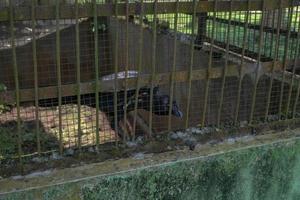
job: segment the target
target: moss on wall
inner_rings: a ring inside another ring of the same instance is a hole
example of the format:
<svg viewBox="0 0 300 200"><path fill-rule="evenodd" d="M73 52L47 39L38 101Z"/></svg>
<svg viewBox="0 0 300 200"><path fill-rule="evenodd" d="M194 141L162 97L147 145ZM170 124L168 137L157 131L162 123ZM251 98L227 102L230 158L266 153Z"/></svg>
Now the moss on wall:
<svg viewBox="0 0 300 200"><path fill-rule="evenodd" d="M181 161L165 164L160 166L147 168L122 174L96 178L43 189L35 191L30 191L6 196L7 199L16 199L22 196L22 199L34 199L33 196L45 199L103 199L107 200L112 199L203 199L207 200L212 199L248 200L253 199L270 199L274 200L278 199L300 199L300 142L295 140L259 147L246 149L218 155Z"/></svg>

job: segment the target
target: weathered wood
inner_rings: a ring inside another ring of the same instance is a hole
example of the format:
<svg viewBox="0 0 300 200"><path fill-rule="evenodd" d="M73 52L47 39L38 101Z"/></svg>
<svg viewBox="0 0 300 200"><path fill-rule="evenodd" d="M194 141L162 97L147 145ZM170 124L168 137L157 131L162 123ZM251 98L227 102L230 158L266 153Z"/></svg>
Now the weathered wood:
<svg viewBox="0 0 300 200"><path fill-rule="evenodd" d="M248 9L247 5L247 1L236 1L232 2L232 8L230 8L230 1L219 1L216 11L219 12L229 11L230 9L233 11L245 11ZM37 6L36 11L36 19L38 20L55 19L55 5L44 5L42 6ZM31 6L23 6L14 8L14 20L30 20L31 14ZM157 2L157 14L161 14L174 13L175 11L176 2ZM111 4L100 4L97 6L98 16L110 16L114 15L115 11L115 5ZM81 18L93 17L93 5L90 3L87 3L80 5L78 17ZM61 19L69 19L75 17L74 6L65 4L65 5L60 6L61 14ZM213 12L214 8L214 1L200 1L196 10L197 13L204 12ZM192 14L193 10L193 2L179 2L178 12L183 13ZM140 3L129 3L129 15L140 15ZM279 9L279 0L268 0L265 4L265 9L270 10ZM261 10L263 0L251 0L250 10ZM154 14L154 3L144 3L144 14ZM9 17L9 12L8 8L4 8L0 10L0 21L8 21ZM126 12L126 3L118 3L117 8L117 13L121 16L125 16ZM284 0L283 4L283 8L288 7L295 5L299 5L299 3L292 0Z"/></svg>
<svg viewBox="0 0 300 200"><path fill-rule="evenodd" d="M206 69L193 70L192 75L192 80L205 80L208 78L213 79L222 78L223 68L221 67L212 67L212 70L208 72ZM51 86L47 87L39 87L39 99L57 98L57 86ZM20 96L21 102L26 102L34 100L34 88L28 89L20 89ZM170 72L166 73L160 73L155 76L154 85L165 85L169 84L170 78ZM77 84L69 84L67 85L63 85L61 89L62 91L63 97L76 95ZM0 93L0 101L8 103L15 103L15 91L11 90L6 92ZM100 92L114 92L114 80L105 81L101 80L99 82L100 88ZM81 83L81 89L80 87L81 94L85 94L94 93L95 83L94 81L92 82ZM182 83L188 81L188 71L175 71L175 83ZM232 64L228 66L227 77L239 77L239 68L237 64ZM151 84L151 74L145 74L141 76L141 87L146 86ZM271 72L272 62L261 63L261 73L267 73ZM136 78L129 78L127 82L129 88L135 88L136 84ZM245 73L251 74L255 68L253 64L249 63L246 67ZM118 82L118 90L124 90L125 83L125 79L119 79ZM296 75L294 83L296 85L300 82L300 77ZM275 63L277 71L280 69L280 63ZM288 82L292 78L287 74L286 81Z"/></svg>

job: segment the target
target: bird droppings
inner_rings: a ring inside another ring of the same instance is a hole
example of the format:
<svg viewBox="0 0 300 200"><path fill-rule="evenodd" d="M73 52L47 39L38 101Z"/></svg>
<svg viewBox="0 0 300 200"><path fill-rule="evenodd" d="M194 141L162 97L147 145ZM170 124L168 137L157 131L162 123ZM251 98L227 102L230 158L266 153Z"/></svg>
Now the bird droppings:
<svg viewBox="0 0 300 200"><path fill-rule="evenodd" d="M241 121L240 123L240 127L243 128L248 126L248 122L246 121Z"/></svg>
<svg viewBox="0 0 300 200"><path fill-rule="evenodd" d="M14 180L20 180L24 179L24 176L18 175L16 176L12 176L11 179Z"/></svg>
<svg viewBox="0 0 300 200"><path fill-rule="evenodd" d="M234 145L237 143L243 143L252 142L256 136L261 134L274 133L274 127L268 127L256 128L257 135L253 135L252 136L251 127L230 129L228 128L217 129L214 127L196 127L198 126L186 129L176 130L169 132L163 132L159 134L154 134L149 138L144 135L138 135L134 140L128 141L121 140L119 143L118 148L113 148L108 144L99 146L97 151L95 146L83 146L80 154L75 148L68 148L64 149L64 153L62 157L57 151L44 154L38 156L37 154L28 159L24 160L24 174L28 174L38 170L41 171L52 169L80 166L91 163L120 159L130 157L135 160L147 158L150 154L156 154L164 152L187 149L192 150L202 149L205 146L209 146L213 147L220 144L223 145ZM14 178L22 178L22 176L17 176L20 173L16 164L17 160L14 161L0 160L0 175L5 178L16 176ZM285 127L282 125L280 131ZM96 154L99 150L100 154ZM291 133L291 129L288 129Z"/></svg>
<svg viewBox="0 0 300 200"><path fill-rule="evenodd" d="M25 176L23 177L29 179L31 178L34 178L44 176L49 176L52 172L54 170L47 170L45 171L37 171L32 173Z"/></svg>
<svg viewBox="0 0 300 200"><path fill-rule="evenodd" d="M50 159L55 160L61 160L63 157L58 154L60 153L56 152L53 152L50 158Z"/></svg>
<svg viewBox="0 0 300 200"><path fill-rule="evenodd" d="M233 144L237 141L236 140L235 138L231 138L231 137L225 140L225 142L229 144Z"/></svg>
<svg viewBox="0 0 300 200"><path fill-rule="evenodd" d="M137 153L133 155L133 159L140 160L145 158L145 154L140 152L138 153Z"/></svg>
<svg viewBox="0 0 300 200"><path fill-rule="evenodd" d="M138 145L138 143L134 141L127 141L126 144L127 147L132 148L139 146Z"/></svg>
<svg viewBox="0 0 300 200"><path fill-rule="evenodd" d="M40 157L36 157L32 158L32 161L35 163L41 163L49 161L48 160L48 158L46 157L38 156Z"/></svg>
<svg viewBox="0 0 300 200"><path fill-rule="evenodd" d="M66 149L64 153L66 157L67 156L73 156L75 152L74 149L70 148L69 148L67 149Z"/></svg>
<svg viewBox="0 0 300 200"><path fill-rule="evenodd" d="M94 147L89 147L88 150L88 152L93 153L97 152L96 151Z"/></svg>
<svg viewBox="0 0 300 200"><path fill-rule="evenodd" d="M144 142L144 137L142 136L138 136L135 141L136 141L136 143L140 145L144 144L145 140Z"/></svg>

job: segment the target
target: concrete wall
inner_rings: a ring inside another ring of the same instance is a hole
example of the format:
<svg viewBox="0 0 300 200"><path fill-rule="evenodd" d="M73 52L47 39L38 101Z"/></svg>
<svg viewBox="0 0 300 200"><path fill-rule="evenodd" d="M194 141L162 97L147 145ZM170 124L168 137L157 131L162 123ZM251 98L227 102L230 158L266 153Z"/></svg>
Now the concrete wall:
<svg viewBox="0 0 300 200"><path fill-rule="evenodd" d="M129 172L125 172L112 175L88 177L53 186L47 186L35 189L30 189L19 192L11 192L5 195L0 195L0 199L48 199L46 200L55 199L89 199L87 200L100 199L181 199L226 200L253 199L276 200L295 200L300 198L300 145L299 140L294 138L283 141L278 141L266 145L240 149L208 156L189 159L185 159L151 167L147 167ZM34 179L26 184L38 183L42 184L42 182ZM92 170L92 166L85 169ZM101 168L106 168L104 163ZM126 165L120 165L121 169ZM9 185L14 181L8 181Z"/></svg>

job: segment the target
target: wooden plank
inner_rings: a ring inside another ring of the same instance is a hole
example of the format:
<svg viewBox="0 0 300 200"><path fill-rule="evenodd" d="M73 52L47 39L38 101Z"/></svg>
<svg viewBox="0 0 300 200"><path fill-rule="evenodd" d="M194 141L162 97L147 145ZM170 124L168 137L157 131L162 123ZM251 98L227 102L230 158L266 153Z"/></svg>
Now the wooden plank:
<svg viewBox="0 0 300 200"><path fill-rule="evenodd" d="M208 73L207 69L193 70L192 75L192 81L199 80L207 80L208 76L211 79L217 79L222 77L223 71L223 67L212 67L211 71ZM47 87L40 87L38 91L39 91L39 99L44 99L57 98L57 86L51 86ZM28 89L20 89L20 96L21 102L25 102L34 101L34 88ZM156 74L154 82L155 85L165 85L169 84L170 80L170 72L168 73L164 73ZM15 103L15 90L0 93L0 102L3 102L11 104ZM68 84L61 87L63 97L70 96L75 96L76 92L77 84ZM100 88L100 92L114 92L114 80L105 81L101 80L99 82ZM85 94L94 93L95 89L95 82L88 82L84 83L81 83L80 87L81 95ZM188 78L189 71L176 71L174 77L175 83L179 83L188 82ZM237 64L232 64L228 66L227 73L227 77L239 77L239 68ZM150 74L146 74L141 76L141 87L148 86L151 84L152 79ZM268 74L271 70L272 62L262 63L262 69L263 73ZM131 78L127 80L128 88L135 88L136 84L136 78ZM124 90L126 80L122 79L118 81L118 90L120 91ZM252 64L250 63L246 66L249 70L245 70L245 73L252 73L254 68ZM298 75L295 79L294 84L296 85L300 82L300 78ZM276 67L277 71L280 70L281 63L276 63ZM287 75L286 81L289 81L291 77Z"/></svg>
<svg viewBox="0 0 300 200"><path fill-rule="evenodd" d="M98 16L113 16L117 10L118 16L125 16L126 12L126 3L120 3L116 6L110 3L97 5L97 12ZM36 7L36 19L39 20L55 19L55 5L43 5ZM14 7L14 20L30 20L31 14L31 7L29 6ZM176 7L176 2L157 2L157 14L175 13ZM73 5L69 5L65 4L65 5L60 6L60 19L71 19L75 17L75 8ZM93 17L93 5L90 3L87 3L80 5L78 13L79 18L84 18ZM200 1L196 10L197 13L204 12L213 12L214 8L214 1ZM192 14L194 9L193 8L193 1L189 2L179 2L178 12L183 13ZM233 1L232 4L232 11L247 11L247 1ZM218 12L230 11L230 1L220 1L216 9L217 13ZM129 3L129 15L139 15L141 5L138 3ZM266 10L273 10L279 8L279 0L268 0L265 6ZM263 0L251 0L250 10L261 10ZM0 10L0 21L9 21L9 8L4 8ZM144 3L144 14L154 14L154 3ZM289 7L295 5L299 5L299 3L292 0L284 0L283 7Z"/></svg>

